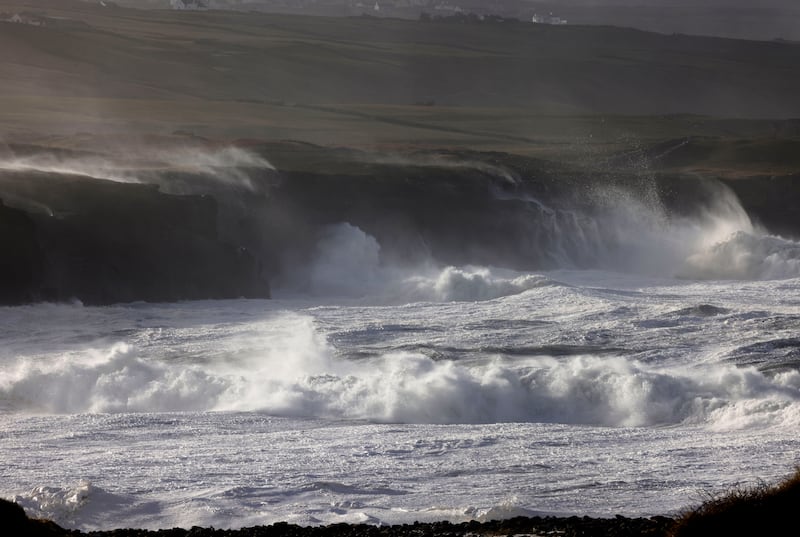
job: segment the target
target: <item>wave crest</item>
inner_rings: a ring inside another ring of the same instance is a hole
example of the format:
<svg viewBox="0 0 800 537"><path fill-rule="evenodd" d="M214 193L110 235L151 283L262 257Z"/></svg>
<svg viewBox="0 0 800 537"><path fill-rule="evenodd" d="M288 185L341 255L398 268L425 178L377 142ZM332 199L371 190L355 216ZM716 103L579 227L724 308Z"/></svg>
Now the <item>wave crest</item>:
<svg viewBox="0 0 800 537"><path fill-rule="evenodd" d="M341 358L306 316L287 315L264 327L264 332L247 336L253 339L213 361L149 360L143 349L118 344L103 352L93 350L63 358L20 360L12 372L3 374L0 397L18 410L57 413L155 411L260 411L277 416L367 420L376 422L445 423L540 422L616 426L643 426L692 422L723 428L800 424L800 371L772 374L722 363L687 369L661 369L613 355L552 357L516 355L512 358L490 357L484 362L434 359L416 352L389 352L369 359L354 361Z"/></svg>
<svg viewBox="0 0 800 537"><path fill-rule="evenodd" d="M735 279L739 280L762 279L783 279L800 277L800 243L779 237L768 235L757 235L741 231L732 234L726 239L716 243L707 249L689 256L680 274L683 277L694 279Z"/></svg>

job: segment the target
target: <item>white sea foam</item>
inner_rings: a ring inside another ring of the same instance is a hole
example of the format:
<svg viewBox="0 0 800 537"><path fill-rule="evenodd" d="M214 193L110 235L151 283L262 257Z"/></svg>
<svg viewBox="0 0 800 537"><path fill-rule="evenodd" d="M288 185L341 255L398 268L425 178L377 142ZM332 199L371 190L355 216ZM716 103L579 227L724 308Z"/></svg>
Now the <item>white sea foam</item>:
<svg viewBox="0 0 800 537"><path fill-rule="evenodd" d="M365 361L354 362L337 356L336 351L314 325L311 318L292 314L255 326L264 333L251 331L230 341L231 347L213 361L158 358L128 343L43 358L20 358L0 376L0 395L6 406L18 410L52 413L198 411L214 410L259 411L279 416L369 420L377 422L436 423L544 422L614 426L643 426L689 422L728 427L798 422L800 403L800 373L794 372L769 376L757 370L721 363L686 369L651 367L624 357L610 356L535 357L495 358L476 363L434 359L415 352L388 352Z"/></svg>
<svg viewBox="0 0 800 537"><path fill-rule="evenodd" d="M774 236L753 234L742 231L738 231L704 249L689 256L680 274L683 277L698 279L737 279L742 280L800 278L800 243Z"/></svg>
<svg viewBox="0 0 800 537"><path fill-rule="evenodd" d="M638 192L604 186L588 193L590 209L555 208L531 197L520 198L530 206L530 242L519 247L531 257L554 265L558 268L590 268L612 270L635 274L696 279L775 279L800 277L800 243L771 235L752 223L733 191L719 183L710 183L705 186L711 190L708 204L690 216L669 215L654 193Z"/></svg>
<svg viewBox="0 0 800 537"><path fill-rule="evenodd" d="M794 364L798 280L689 282L598 271L560 272L531 275L527 291L482 301L392 304L330 300L214 301L177 304L133 304L100 308L46 304L0 309L3 344L0 348L0 455L6 464L0 495L19 499L33 515L51 517L63 525L88 530L124 526L156 529L197 524L225 528L287 521L313 525L347 520L374 523L398 523L446 518L455 521L530 512L548 514L645 515L676 511L700 488L723 489L733 481L780 478L796 461L800 420L800 376ZM483 277L511 281L522 275L488 268ZM443 268L423 280L429 297ZM459 267L466 275L483 269Z"/></svg>
<svg viewBox="0 0 800 537"><path fill-rule="evenodd" d="M386 278L384 271L380 265L380 246L375 238L365 233L360 229L347 223L328 227L320 239L310 267L310 292L315 295L360 296L378 293Z"/></svg>
<svg viewBox="0 0 800 537"><path fill-rule="evenodd" d="M105 350L93 349L46 359L21 359L12 370L1 377L2 398L7 406L38 412L72 413L79 412L113 412L159 410L189 410L204 408L226 389L225 383L200 369L189 367L171 367L167 364L149 361L138 355L128 344L118 343Z"/></svg>
<svg viewBox="0 0 800 537"><path fill-rule="evenodd" d="M514 274L498 275L498 271L483 267L469 267L461 268L449 266L442 270L433 283L433 291L438 299L444 301L459 300L463 301L476 300L486 300L519 293L523 291L542 286L552 284L547 278L539 275L525 274L518 275ZM431 281L418 280L419 289L426 292L431 285Z"/></svg>
<svg viewBox="0 0 800 537"><path fill-rule="evenodd" d="M89 481L82 480L74 486L62 488L58 487L39 486L28 492L16 496L12 499L22 506L30 516L65 522L73 521L80 511L88 504L90 496L95 493L95 489Z"/></svg>
<svg viewBox="0 0 800 537"><path fill-rule="evenodd" d="M394 303L422 301L480 301L520 293L526 290L551 284L545 276L487 267L473 266L456 267L452 266L440 267L431 262L411 267L389 266L381 261L381 247L376 239L359 228L348 223L341 223L326 228L320 238L308 267L299 267L284 287L276 290L276 296L296 296L369 298L376 301L386 301Z"/></svg>

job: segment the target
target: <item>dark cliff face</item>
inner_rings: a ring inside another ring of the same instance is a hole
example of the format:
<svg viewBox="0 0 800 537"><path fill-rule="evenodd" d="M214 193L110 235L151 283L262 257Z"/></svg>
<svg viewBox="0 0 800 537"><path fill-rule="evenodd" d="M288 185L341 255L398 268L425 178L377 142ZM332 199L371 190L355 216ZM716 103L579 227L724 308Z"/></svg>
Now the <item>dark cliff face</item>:
<svg viewBox="0 0 800 537"><path fill-rule="evenodd" d="M755 221L772 233L795 239L800 239L800 175L790 175L788 176L775 176L751 178L742 180L730 180L725 182L742 202L743 206Z"/></svg>
<svg viewBox="0 0 800 537"><path fill-rule="evenodd" d="M543 173L519 184L510 183L508 178L491 169L474 163L464 166L401 164L374 165L364 174L289 173L279 187L271 192L265 213L271 217L266 229L273 229L270 235L291 239L272 244L279 258L287 252L300 259L312 252L320 233L326 226L346 222L373 236L381 246L382 259L392 264L413 264L426 261L455 265L472 264L508 266L520 269L553 268L535 252L528 234L538 219L525 197L536 195L554 198L555 182ZM558 191L567 193L569 180L565 180Z"/></svg>
<svg viewBox="0 0 800 537"><path fill-rule="evenodd" d="M686 217L713 205L721 187L718 180L679 172L662 171L644 176L623 166L595 171L502 153L436 152L382 160L370 155L314 147L315 162L305 168L254 175L255 189L214 185L208 178L166 174L159 185L120 183L65 174L38 172L5 172L0 175L0 248L0 304L16 304L39 300L78 300L91 305L117 302L269 297L269 281L289 277L313 260L318 243L332 224L349 223L378 240L382 261L394 265L430 262L455 265L478 264L525 270L561 268L616 268L597 263L613 257L617 229L603 230L604 223L632 201L665 217ZM771 232L797 238L800 234L796 177L731 179L727 183L751 217ZM269 154L276 147L251 148ZM633 219L621 225L638 226ZM171 188L184 194L164 193Z"/></svg>
<svg viewBox="0 0 800 537"><path fill-rule="evenodd" d="M17 304L32 301L35 297L35 291L41 287L43 274L43 255L38 240L34 222L25 212L7 207L0 200L0 304Z"/></svg>
<svg viewBox="0 0 800 537"><path fill-rule="evenodd" d="M212 197L165 195L152 185L124 184L49 173L17 173L0 176L3 193L15 204L28 210L3 208L3 247L13 262L5 262L0 300L7 304L38 300L79 300L87 304L103 304L134 301L168 301L212 298L269 297L269 287L256 258L243 247L219 239L217 232L217 203Z"/></svg>

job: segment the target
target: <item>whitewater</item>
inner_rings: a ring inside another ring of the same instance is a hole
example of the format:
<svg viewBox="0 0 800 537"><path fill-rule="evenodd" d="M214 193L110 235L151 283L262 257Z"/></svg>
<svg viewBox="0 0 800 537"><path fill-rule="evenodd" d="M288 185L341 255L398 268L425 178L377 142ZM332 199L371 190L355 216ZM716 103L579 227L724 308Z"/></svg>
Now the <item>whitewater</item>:
<svg viewBox="0 0 800 537"><path fill-rule="evenodd" d="M443 266L432 261L411 266L386 263L377 239L346 221L327 229L310 263L275 284L273 300L238 300L86 307L77 302L0 308L0 418L1 496L18 501L30 514L81 530L207 526L234 528L284 521L306 525L341 522L383 524L417 521L487 519L536 514L609 516L671 514L699 500L704 492L783 477L800 461L800 243L759 230L730 195L721 195L719 205L691 218L666 220L627 200L592 218L560 213L530 199L531 210L551 216L551 231L564 239L553 246L554 271L520 271L490 266ZM594 260L587 267L573 261L577 249Z"/></svg>

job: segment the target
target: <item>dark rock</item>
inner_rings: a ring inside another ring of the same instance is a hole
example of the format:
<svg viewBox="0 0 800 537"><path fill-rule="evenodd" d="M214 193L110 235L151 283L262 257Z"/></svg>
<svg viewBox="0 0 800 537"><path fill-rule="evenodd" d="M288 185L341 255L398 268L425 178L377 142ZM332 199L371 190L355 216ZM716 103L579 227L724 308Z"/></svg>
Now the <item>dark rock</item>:
<svg viewBox="0 0 800 537"><path fill-rule="evenodd" d="M28 518L23 508L16 503L4 499L0 499L0 525L5 535L39 537L56 537L69 534L68 530L65 530L54 523L46 520L35 520Z"/></svg>
<svg viewBox="0 0 800 537"><path fill-rule="evenodd" d="M15 253L0 268L0 277L11 284L1 284L0 302L16 303L39 299L60 301L76 299L88 304L140 301L169 301L214 298L269 298L268 280L261 272L259 260L247 249L223 240L217 233L217 202L210 196L180 196L164 194L152 185L123 184L56 174L27 173L0 175L0 192L11 193L22 205L46 207L42 212L30 213L4 207L0 209L0 248Z"/></svg>
<svg viewBox="0 0 800 537"><path fill-rule="evenodd" d="M43 265L43 258L34 223L25 212L8 207L0 199L0 304L19 304L33 300L41 284Z"/></svg>

